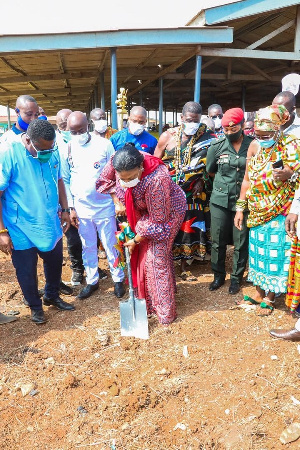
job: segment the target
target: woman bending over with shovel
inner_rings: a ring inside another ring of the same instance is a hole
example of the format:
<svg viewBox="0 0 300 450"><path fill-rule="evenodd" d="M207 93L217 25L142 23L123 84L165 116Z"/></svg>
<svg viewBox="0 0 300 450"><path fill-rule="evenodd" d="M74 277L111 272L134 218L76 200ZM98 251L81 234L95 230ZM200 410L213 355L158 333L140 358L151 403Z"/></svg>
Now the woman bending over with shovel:
<svg viewBox="0 0 300 450"><path fill-rule="evenodd" d="M137 289L137 297L146 299L148 314L156 314L160 323L164 325L170 324L176 317L175 294L176 287L172 251L173 241L181 226L186 210L186 199L183 191L170 177L167 169L160 159L143 152L138 151L133 144L127 143L122 149L118 150L105 167L96 185L97 192L110 194L115 204L116 216L122 216L127 215L128 222L135 235L134 239L128 240L126 244L131 255L131 262L133 286Z"/></svg>

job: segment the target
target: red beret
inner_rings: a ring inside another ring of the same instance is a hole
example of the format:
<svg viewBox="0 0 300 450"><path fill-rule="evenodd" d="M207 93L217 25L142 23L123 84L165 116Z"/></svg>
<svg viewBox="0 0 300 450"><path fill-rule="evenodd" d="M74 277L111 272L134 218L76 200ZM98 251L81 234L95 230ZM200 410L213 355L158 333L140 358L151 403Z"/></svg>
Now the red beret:
<svg viewBox="0 0 300 450"><path fill-rule="evenodd" d="M244 113L242 109L240 108L231 108L224 113L221 123L223 127L232 126L241 123L244 118Z"/></svg>

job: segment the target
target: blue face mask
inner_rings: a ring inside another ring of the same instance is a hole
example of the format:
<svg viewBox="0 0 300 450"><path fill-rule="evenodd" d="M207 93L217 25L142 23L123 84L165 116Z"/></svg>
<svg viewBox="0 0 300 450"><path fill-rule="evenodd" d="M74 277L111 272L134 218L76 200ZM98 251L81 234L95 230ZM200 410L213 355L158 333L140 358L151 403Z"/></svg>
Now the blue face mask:
<svg viewBox="0 0 300 450"><path fill-rule="evenodd" d="M63 139L66 143L70 142L71 138L71 134L70 131L63 130L59 130L61 135L63 138Z"/></svg>
<svg viewBox="0 0 300 450"><path fill-rule="evenodd" d="M47 120L47 116L46 115L42 115L38 117L38 119L43 120Z"/></svg>
<svg viewBox="0 0 300 450"><path fill-rule="evenodd" d="M258 140L259 143L261 147L265 148L269 148L273 146L276 142L276 140L272 139L268 139L270 140Z"/></svg>
<svg viewBox="0 0 300 450"><path fill-rule="evenodd" d="M21 117L21 115L19 115L17 119L17 121L19 125L22 130L26 131L29 125L29 124L24 121L23 120Z"/></svg>

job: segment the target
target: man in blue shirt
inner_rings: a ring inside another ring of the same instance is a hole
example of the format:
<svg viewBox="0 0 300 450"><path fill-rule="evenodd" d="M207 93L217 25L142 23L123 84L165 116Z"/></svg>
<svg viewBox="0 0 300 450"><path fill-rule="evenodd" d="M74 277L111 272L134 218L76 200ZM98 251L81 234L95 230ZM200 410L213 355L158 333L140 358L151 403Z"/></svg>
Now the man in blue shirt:
<svg viewBox="0 0 300 450"><path fill-rule="evenodd" d="M11 129L6 132L1 136L0 143L11 142L15 140L17 136L25 132L29 126L30 122L38 118L39 114L39 108L35 99L28 95L22 95L17 98L15 110L17 114L17 122L13 125Z"/></svg>
<svg viewBox="0 0 300 450"><path fill-rule="evenodd" d="M127 142L132 142L138 150L153 154L157 144L157 139L145 130L145 128L147 121L147 111L143 107L139 106L135 106L131 109L128 121L128 128L122 130L114 134L110 139L116 151L123 147Z"/></svg>
<svg viewBox="0 0 300 450"><path fill-rule="evenodd" d="M46 283L45 288L44 305L48 306L52 305L61 310L75 310L74 306L63 301L59 296L59 288L62 269L63 254L62 249L62 230L58 215L58 205L61 205L61 221L64 231L70 228L70 220L67 199L64 185L60 172L60 160L55 142L55 130L49 122L37 119L31 122L26 132L13 141L2 145L0 151L0 195L2 207L0 211L0 250L7 254L11 254L17 277L25 299L31 309L31 320L38 324L46 322L37 285L37 258L38 254L43 260Z"/></svg>

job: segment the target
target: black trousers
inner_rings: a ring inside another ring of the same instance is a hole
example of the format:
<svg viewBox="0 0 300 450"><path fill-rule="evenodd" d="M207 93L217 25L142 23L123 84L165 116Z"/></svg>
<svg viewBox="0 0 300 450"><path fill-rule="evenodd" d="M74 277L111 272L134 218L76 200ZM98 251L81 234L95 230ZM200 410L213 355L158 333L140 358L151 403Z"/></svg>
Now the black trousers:
<svg viewBox="0 0 300 450"><path fill-rule="evenodd" d="M70 259L71 263L71 269L76 272L78 272L82 274L84 273L84 269L82 257L82 245L80 237L77 228L71 225L69 229L65 234L67 239L67 246Z"/></svg>
<svg viewBox="0 0 300 450"><path fill-rule="evenodd" d="M216 277L221 278L225 278L226 274L225 267L226 249L228 244L234 244L233 263L231 279L241 282L248 260L248 252L249 230L246 224L247 214L244 214L243 228L240 232L234 225L235 212L214 204L210 204L211 220L211 238L212 242L211 257L211 267Z"/></svg>
<svg viewBox="0 0 300 450"><path fill-rule="evenodd" d="M35 247L24 250L13 250L12 255L12 261L16 271L17 278L23 294L29 305L32 310L38 310L42 309L42 302L38 293L37 276L37 264L38 256L40 256L43 261L44 271L46 283L45 286L45 295L47 298L54 299L58 297L62 270L63 252L62 240L61 238L52 251L42 252Z"/></svg>

